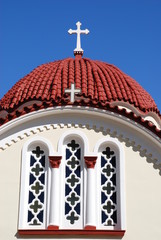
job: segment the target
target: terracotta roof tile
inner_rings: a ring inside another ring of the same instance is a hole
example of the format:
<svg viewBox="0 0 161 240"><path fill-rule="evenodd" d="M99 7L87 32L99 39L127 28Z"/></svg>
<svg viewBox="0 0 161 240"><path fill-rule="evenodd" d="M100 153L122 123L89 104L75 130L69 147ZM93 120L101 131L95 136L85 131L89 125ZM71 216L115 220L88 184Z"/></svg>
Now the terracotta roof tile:
<svg viewBox="0 0 161 240"><path fill-rule="evenodd" d="M154 101L150 95L133 79L116 67L112 65L100 61L96 61L85 58L76 58L69 58L41 65L17 82L4 96L0 101L0 110L7 110L9 114L17 109L22 104L30 100L39 100L43 102L48 101L50 106L50 104L55 106L64 103L69 102L69 95L64 92L66 88L70 88L71 83L75 83L77 88L81 88L81 94L78 95L83 99L83 104L87 103L90 99L90 104L100 106L105 106L110 103L118 100L130 103L142 112L146 113L151 111L157 113L160 117L160 114ZM8 119L12 117L9 115ZM39 106L35 107L39 109Z"/></svg>

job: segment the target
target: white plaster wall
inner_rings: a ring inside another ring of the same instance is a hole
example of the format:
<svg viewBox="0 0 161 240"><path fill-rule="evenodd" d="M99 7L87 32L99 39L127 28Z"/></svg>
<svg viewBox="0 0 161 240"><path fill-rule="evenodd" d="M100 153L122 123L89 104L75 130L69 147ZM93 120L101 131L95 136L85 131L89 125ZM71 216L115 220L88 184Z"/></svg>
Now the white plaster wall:
<svg viewBox="0 0 161 240"><path fill-rule="evenodd" d="M126 240L152 240L150 239L161 240L161 190L160 192L161 184L161 177L158 170L154 169L152 163L148 163L145 157L140 155L139 148L133 148L126 140L121 139L121 144L123 145L125 153L125 188L126 210L126 231L125 236L121 239ZM0 187L1 191L0 202L0 239L7 240L17 239L22 239L24 238L17 235L18 223L19 198L20 180L21 158L21 151L24 144L33 137L40 136L48 139L52 144L55 153L57 151L58 141L57 141L65 131L76 128L67 126L61 127L59 126L55 129L50 129L46 131L40 132L20 140L0 152ZM90 143L90 152L92 152L97 141L100 139L105 137L105 133L100 130L82 128L77 126L76 130L82 131L87 137ZM159 151L158 145L155 151ZM155 144L151 143L154 148L155 150ZM97 237L91 237L91 239L95 239ZM135 138L136 144L138 139ZM30 237L30 239L36 239L31 237ZM107 239L112 239L110 238L104 237ZM60 238L56 236L55 238ZM42 238L47 239L47 237ZM61 239L66 239L62 237Z"/></svg>
<svg viewBox="0 0 161 240"><path fill-rule="evenodd" d="M161 184L161 177L159 174L158 170L154 169L152 164L148 163L145 157L141 157L139 153L133 151L131 147L125 147L125 173L126 203L126 233L123 239L126 240L144 240L142 239L148 240L152 239L157 240L161 239L161 203L161 194L160 190Z"/></svg>

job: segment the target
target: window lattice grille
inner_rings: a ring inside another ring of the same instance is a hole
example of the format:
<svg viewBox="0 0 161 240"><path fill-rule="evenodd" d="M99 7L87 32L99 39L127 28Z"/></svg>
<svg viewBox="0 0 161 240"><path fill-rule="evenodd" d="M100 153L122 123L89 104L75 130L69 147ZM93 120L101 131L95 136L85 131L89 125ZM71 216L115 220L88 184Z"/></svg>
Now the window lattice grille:
<svg viewBox="0 0 161 240"><path fill-rule="evenodd" d="M28 205L28 212L27 221L29 225L42 225L44 220L44 211L45 191L45 158L44 151L39 148L41 147L37 146L31 153L30 158L30 162L29 181L29 186Z"/></svg>
<svg viewBox="0 0 161 240"><path fill-rule="evenodd" d="M70 222L70 224L74 225L76 221L80 220L81 206L80 202L81 198L81 149L79 144L74 140L73 140L67 144L66 148L66 152L65 171L65 215L66 219Z"/></svg>
<svg viewBox="0 0 161 240"><path fill-rule="evenodd" d="M116 182L116 155L114 151L111 151L110 147L106 147L103 152L102 150L101 157L101 223L105 226L115 226L117 223L117 201Z"/></svg>

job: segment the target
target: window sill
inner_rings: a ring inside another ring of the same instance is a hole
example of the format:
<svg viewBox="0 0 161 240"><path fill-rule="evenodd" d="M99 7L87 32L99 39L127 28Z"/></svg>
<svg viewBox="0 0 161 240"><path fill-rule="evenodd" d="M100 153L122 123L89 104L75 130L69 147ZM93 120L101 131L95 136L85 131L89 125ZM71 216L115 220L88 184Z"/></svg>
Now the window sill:
<svg viewBox="0 0 161 240"><path fill-rule="evenodd" d="M29 230L25 229L21 230L23 229L19 230L18 231L19 235L99 235L114 236L123 237L125 233L125 230L94 230L90 229L86 230L74 230L76 229L70 230L52 230L54 229L38 230L31 229Z"/></svg>

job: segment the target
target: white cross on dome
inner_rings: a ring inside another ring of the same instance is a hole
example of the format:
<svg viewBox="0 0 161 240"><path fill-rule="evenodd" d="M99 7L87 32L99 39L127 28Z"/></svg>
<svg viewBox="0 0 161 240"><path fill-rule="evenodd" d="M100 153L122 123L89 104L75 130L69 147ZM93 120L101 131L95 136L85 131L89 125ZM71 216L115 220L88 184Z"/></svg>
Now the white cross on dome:
<svg viewBox="0 0 161 240"><path fill-rule="evenodd" d="M81 31L80 26L82 25L79 21L75 24L77 25L77 29L75 30L69 29L68 32L70 34L77 34L77 44L75 49L74 50L74 56L75 54L79 54L83 55L83 48L82 50L81 45L80 34L88 34L89 32L89 30L88 29L82 30Z"/></svg>
<svg viewBox="0 0 161 240"><path fill-rule="evenodd" d="M80 93L81 93L81 89L76 89L75 87L75 83L71 83L71 88L69 89L65 89L65 93L70 93L70 102L74 102L75 100L75 94Z"/></svg>

